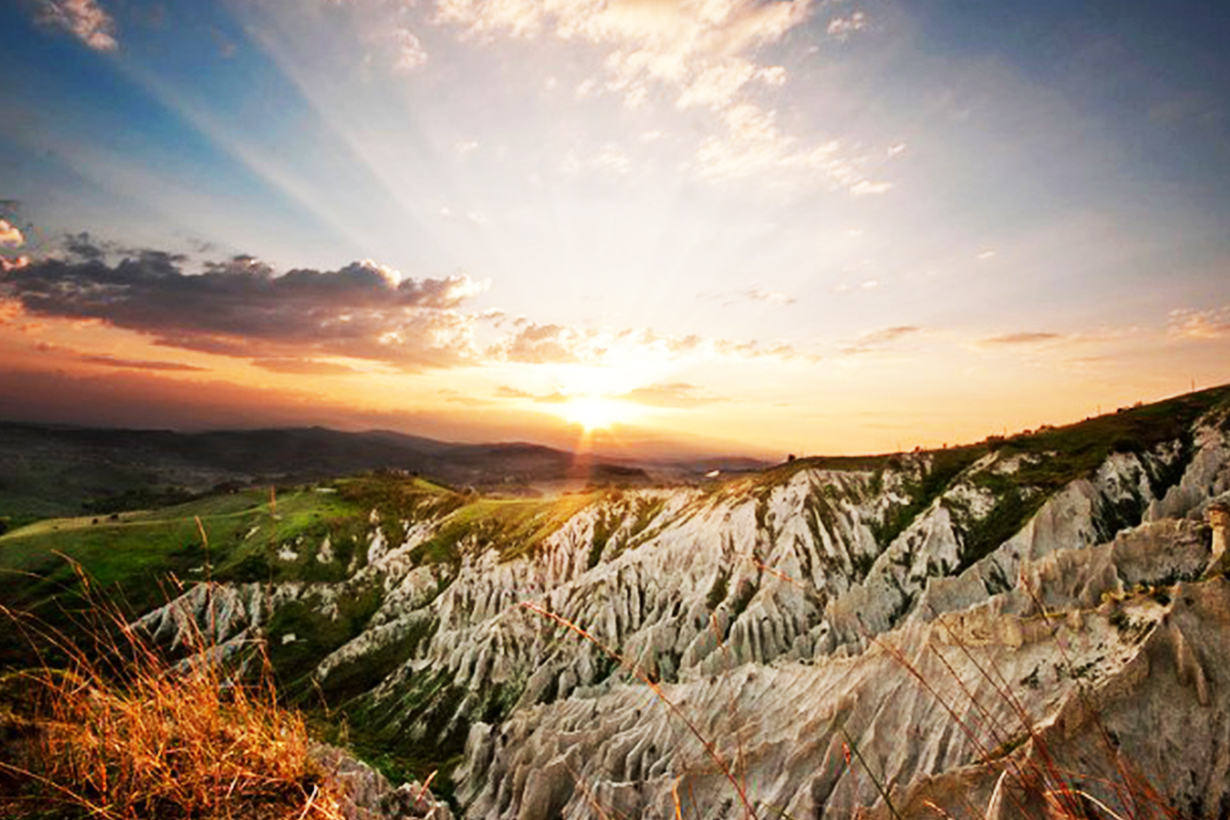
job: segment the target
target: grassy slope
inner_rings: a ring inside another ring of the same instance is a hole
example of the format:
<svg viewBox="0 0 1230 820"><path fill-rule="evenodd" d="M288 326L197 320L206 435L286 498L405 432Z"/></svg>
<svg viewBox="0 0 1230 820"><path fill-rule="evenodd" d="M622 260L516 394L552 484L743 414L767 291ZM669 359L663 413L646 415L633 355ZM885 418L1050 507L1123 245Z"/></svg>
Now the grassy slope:
<svg viewBox="0 0 1230 820"><path fill-rule="evenodd" d="M1153 494L1159 497L1179 481L1194 452L1193 424L1208 413L1230 411L1230 387L1218 387L1148 405L1143 405L1061 427L1050 427L1005 438L994 437L983 444L1005 456L1022 456L1019 470L1010 474L981 473L971 479L993 492L997 499L995 507L980 521L966 523L964 535L964 549L960 570L970 566L1012 536L1032 517L1051 495L1073 481L1092 477L1106 460L1115 453L1143 454L1165 444L1177 443L1179 449L1170 467L1154 467L1147 475ZM1140 502L1121 512L1122 519L1109 529L1138 523L1144 507ZM1223 414L1220 424L1228 425L1230 418Z"/></svg>
<svg viewBox="0 0 1230 820"><path fill-rule="evenodd" d="M158 510L44 520L0 536L0 604L33 613L54 627L76 631L76 610L85 608L74 564L79 564L95 589L133 615L159 606L181 589L180 584L201 581L207 574L220 581L345 581L365 561L374 530L379 529L387 543L402 543L408 522L443 519L441 527L411 555L419 565L443 564L443 585L454 576L463 550L497 547L505 558L529 553L597 497L593 494L568 495L556 500L495 499L454 491L418 478L376 475L338 481L324 490L303 488L270 497L269 491L251 490L213 496ZM320 657L360 631L384 598L378 578L369 589L353 588L354 606L343 606L345 618L325 622L304 605L283 607L270 625L271 635L295 634L299 640L284 649L277 641L273 659L288 682L300 679ZM25 638L12 631L0 635L0 665L29 658Z"/></svg>

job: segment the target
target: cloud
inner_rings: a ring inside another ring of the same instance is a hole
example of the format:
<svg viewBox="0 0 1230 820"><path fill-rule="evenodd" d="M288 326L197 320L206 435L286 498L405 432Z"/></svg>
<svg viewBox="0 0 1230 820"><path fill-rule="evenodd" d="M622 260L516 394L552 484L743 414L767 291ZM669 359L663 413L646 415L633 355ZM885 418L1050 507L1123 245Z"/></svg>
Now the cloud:
<svg viewBox="0 0 1230 820"><path fill-rule="evenodd" d="M845 42L855 32L863 30L867 23L866 15L859 10L846 17L838 17L831 20L826 29L826 33L838 41Z"/></svg>
<svg viewBox="0 0 1230 820"><path fill-rule="evenodd" d="M428 55L417 36L408 28L404 26L394 26L387 35L392 53L391 66L398 71L411 71L425 64L428 60Z"/></svg>
<svg viewBox="0 0 1230 820"><path fill-rule="evenodd" d="M981 340L980 344L999 345L1026 345L1056 340L1063 338L1058 334L1047 332L1019 332L990 337Z"/></svg>
<svg viewBox="0 0 1230 820"><path fill-rule="evenodd" d="M748 299L755 301L762 301L777 305L786 305L795 303L795 299L783 293L778 292L766 291L758 287L756 287L743 292Z"/></svg>
<svg viewBox="0 0 1230 820"><path fill-rule="evenodd" d="M445 401L451 403L469 407L491 407L496 403L491 400L459 394L454 391L439 391Z"/></svg>
<svg viewBox="0 0 1230 820"><path fill-rule="evenodd" d="M42 25L61 29L72 34L92 49L99 51L114 51L119 47L115 37L116 27L114 19L94 0L34 0L36 19Z"/></svg>
<svg viewBox="0 0 1230 820"><path fill-rule="evenodd" d="M442 219L452 222L453 221L464 220L476 226L485 226L490 224L491 220L485 215L475 211L471 211L467 212L463 215L456 212L449 206L442 206L439 212Z"/></svg>
<svg viewBox="0 0 1230 820"><path fill-rule="evenodd" d="M355 369L345 365L332 362L290 357L292 358L267 358L253 360L252 364L272 372L301 375L342 375L356 373Z"/></svg>
<svg viewBox="0 0 1230 820"><path fill-rule="evenodd" d="M457 142L454 146L454 150L461 156L466 156L479 148L480 143L476 140L466 140Z"/></svg>
<svg viewBox="0 0 1230 820"><path fill-rule="evenodd" d="M537 364L584 364L594 366L620 361L738 360L742 361L772 359L782 361L815 360L816 356L799 351L787 342L764 344L757 341L738 341L722 339L704 339L696 335L678 336L660 334L648 329L624 329L616 331L603 331L552 324L525 323L517 324L517 331L500 339L485 351L491 360Z"/></svg>
<svg viewBox="0 0 1230 820"><path fill-rule="evenodd" d="M336 15L329 23L336 30L352 29L364 45L363 60L365 65L379 64L397 73L407 73L417 70L429 61L429 55L416 31L409 24L417 0L297 0L289 4L282 0L244 0L245 3L261 3L275 13L283 13L290 8L298 11L307 10L319 22L322 13Z"/></svg>
<svg viewBox="0 0 1230 820"><path fill-rule="evenodd" d="M513 334L504 338L488 349L488 355L499 360L538 364L547 363L578 363L584 360L590 352L587 348L592 338L591 334L560 325L528 323Z"/></svg>
<svg viewBox="0 0 1230 820"><path fill-rule="evenodd" d="M849 187L849 192L855 196L882 194L886 192L892 188L892 184L885 182L873 182L863 179Z"/></svg>
<svg viewBox="0 0 1230 820"><path fill-rule="evenodd" d="M0 218L0 247L21 247L25 242L25 237L19 229L4 219Z"/></svg>
<svg viewBox="0 0 1230 820"><path fill-rule="evenodd" d="M556 404L566 403L570 400L570 396L558 391L545 394L538 394L505 385L501 385L495 388L495 397L502 399L528 400L535 403ZM488 405L493 402L485 401ZM439 391L443 393L447 391Z"/></svg>
<svg viewBox="0 0 1230 820"><path fill-rule="evenodd" d="M916 335L921 332L922 328L915 326L894 326L865 334L861 336L852 343L842 348L842 352L848 354L859 354L879 351L905 338Z"/></svg>
<svg viewBox="0 0 1230 820"><path fill-rule="evenodd" d="M121 359L106 355L80 355L79 360L86 363L95 364L118 368L155 371L193 371L204 372L206 368L179 362Z"/></svg>
<svg viewBox="0 0 1230 820"><path fill-rule="evenodd" d="M436 22L463 26L470 37L488 38L496 34L528 39L547 34L568 41L583 41L606 48L604 88L634 105L645 98L654 83L678 90L680 106L720 104L754 77L778 85L785 77L780 67L759 67L743 56L762 46L779 41L785 33L807 19L813 0L498 0L437 0Z"/></svg>
<svg viewBox="0 0 1230 820"><path fill-rule="evenodd" d="M280 274L248 255L205 264L203 272L189 273L184 256L146 249L110 262L104 249L83 240L64 258L38 258L24 267L7 270L0 280L0 296L19 301L27 315L78 320L96 320L151 337L155 344L256 359L342 356L381 361L406 369L455 366L469 362L478 352L472 336L477 317L456 310L463 302L486 288L463 273L439 279L408 279L393 269L365 259L331 271L296 269Z"/></svg>
<svg viewBox="0 0 1230 820"><path fill-rule="evenodd" d="M985 261L994 258L997 254L994 249L986 249L976 253L976 258L981 261Z"/></svg>
<svg viewBox="0 0 1230 820"><path fill-rule="evenodd" d="M1176 309L1171 311L1168 318L1168 333L1174 337L1191 340L1216 340L1230 338L1230 304L1219 309L1199 310L1184 308Z"/></svg>
<svg viewBox="0 0 1230 820"><path fill-rule="evenodd" d="M772 171L809 172L827 180L832 189L843 189L855 195L884 193L892 186L888 183L870 181L858 168L860 160L848 156L839 141L833 140L809 148L799 147L797 139L779 131L776 125L776 114L749 103L740 103L723 112L726 134L719 136L711 136L702 143L697 153L696 168L700 176L713 180L733 179Z"/></svg>
<svg viewBox="0 0 1230 820"><path fill-rule="evenodd" d="M617 398L653 407L685 409L724 400L720 397L707 395L694 385L686 383L668 383L651 385L635 389Z"/></svg>
<svg viewBox="0 0 1230 820"><path fill-rule="evenodd" d="M532 396L532 400L537 403L552 404L564 404L569 402L572 398L570 395L557 391L552 393Z"/></svg>
<svg viewBox="0 0 1230 820"><path fill-rule="evenodd" d="M0 296L0 326L8 325L24 313L20 301L13 299L7 299Z"/></svg>
<svg viewBox="0 0 1230 820"><path fill-rule="evenodd" d="M745 59L734 59L710 67L699 74L682 92L676 102L677 107L682 109L697 106L707 107L720 110L730 106L737 98L741 90L751 81L758 80L768 85L781 86L786 80L785 69L780 66L760 67Z"/></svg>
<svg viewBox="0 0 1230 820"><path fill-rule="evenodd" d="M804 23L822 0L437 0L435 23L463 27L465 37L487 40L501 35L523 40L544 37L590 44L603 53L601 74L582 81L576 91L581 99L603 93L619 95L630 108L643 104L656 89L673 95L677 109L707 108L719 116L721 132L702 141L690 170L709 180L732 179L770 171L815 171L834 188L860 195L887 192L889 183L867 179L855 166L864 158L852 159L834 139L810 147L776 129L774 113L749 101L754 89L784 85L789 77L785 67L759 59L759 51L780 42L788 32ZM829 32L841 40L867 25L864 13L856 12L829 22ZM592 167L585 158L573 157L565 167ZM626 173L627 165L611 163L607 170Z"/></svg>
<svg viewBox="0 0 1230 820"><path fill-rule="evenodd" d="M619 146L612 144L606 144L593 154L586 156L581 156L574 150L569 150L559 167L566 173L573 174L585 171L622 175L628 174L632 170L633 164L631 159Z"/></svg>

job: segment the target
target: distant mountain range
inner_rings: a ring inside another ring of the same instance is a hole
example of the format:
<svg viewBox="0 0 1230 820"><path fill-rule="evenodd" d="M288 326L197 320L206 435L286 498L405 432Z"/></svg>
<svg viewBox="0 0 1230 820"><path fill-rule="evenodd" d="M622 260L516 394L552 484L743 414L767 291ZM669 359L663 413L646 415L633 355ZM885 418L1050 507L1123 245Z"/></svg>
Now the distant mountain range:
<svg viewBox="0 0 1230 820"><path fill-rule="evenodd" d="M592 457L525 442L470 444L446 442L385 430L345 432L320 427L217 431L188 433L165 430L106 429L0 422L0 515L17 524L38 518L162 505L223 484L263 482L300 483L384 468L420 474L454 486L532 494L536 485L637 484L699 476L712 470L750 470L766 466L764 462L743 458L654 463Z"/></svg>

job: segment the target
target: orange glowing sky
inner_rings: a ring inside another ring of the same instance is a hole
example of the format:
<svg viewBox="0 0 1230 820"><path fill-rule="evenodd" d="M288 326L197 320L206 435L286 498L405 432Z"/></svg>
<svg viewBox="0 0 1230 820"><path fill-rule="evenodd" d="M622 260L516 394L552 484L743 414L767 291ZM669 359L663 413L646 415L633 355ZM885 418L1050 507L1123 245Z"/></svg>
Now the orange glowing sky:
<svg viewBox="0 0 1230 820"><path fill-rule="evenodd" d="M0 8L0 415L4 419L183 428L318 424L354 429L382 427L453 440L519 439L638 452L853 453L936 446L1083 416L1230 380L1230 65L1227 16L1216 3L993 4L795 0L216 0L28 0Z"/></svg>

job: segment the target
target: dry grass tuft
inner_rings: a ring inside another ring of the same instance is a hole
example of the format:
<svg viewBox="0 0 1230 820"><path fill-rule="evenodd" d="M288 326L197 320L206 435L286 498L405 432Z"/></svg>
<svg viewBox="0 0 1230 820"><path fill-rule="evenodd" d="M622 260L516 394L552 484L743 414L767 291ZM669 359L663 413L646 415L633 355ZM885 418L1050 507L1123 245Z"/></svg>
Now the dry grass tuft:
<svg viewBox="0 0 1230 820"><path fill-rule="evenodd" d="M249 648L249 665L259 669L245 680L221 662L199 629L194 630L191 659L172 666L110 606L93 602L94 631L90 650L16 613L4 611L27 634L53 646L69 659L65 668L22 672L23 707L30 711L34 730L9 762L0 760L0 768L20 785L28 816L78 817L112 820L271 820L275 818L341 820L340 798L312 761L304 718L280 705L270 671L259 646ZM5 807L12 812L23 811L18 800Z"/></svg>

